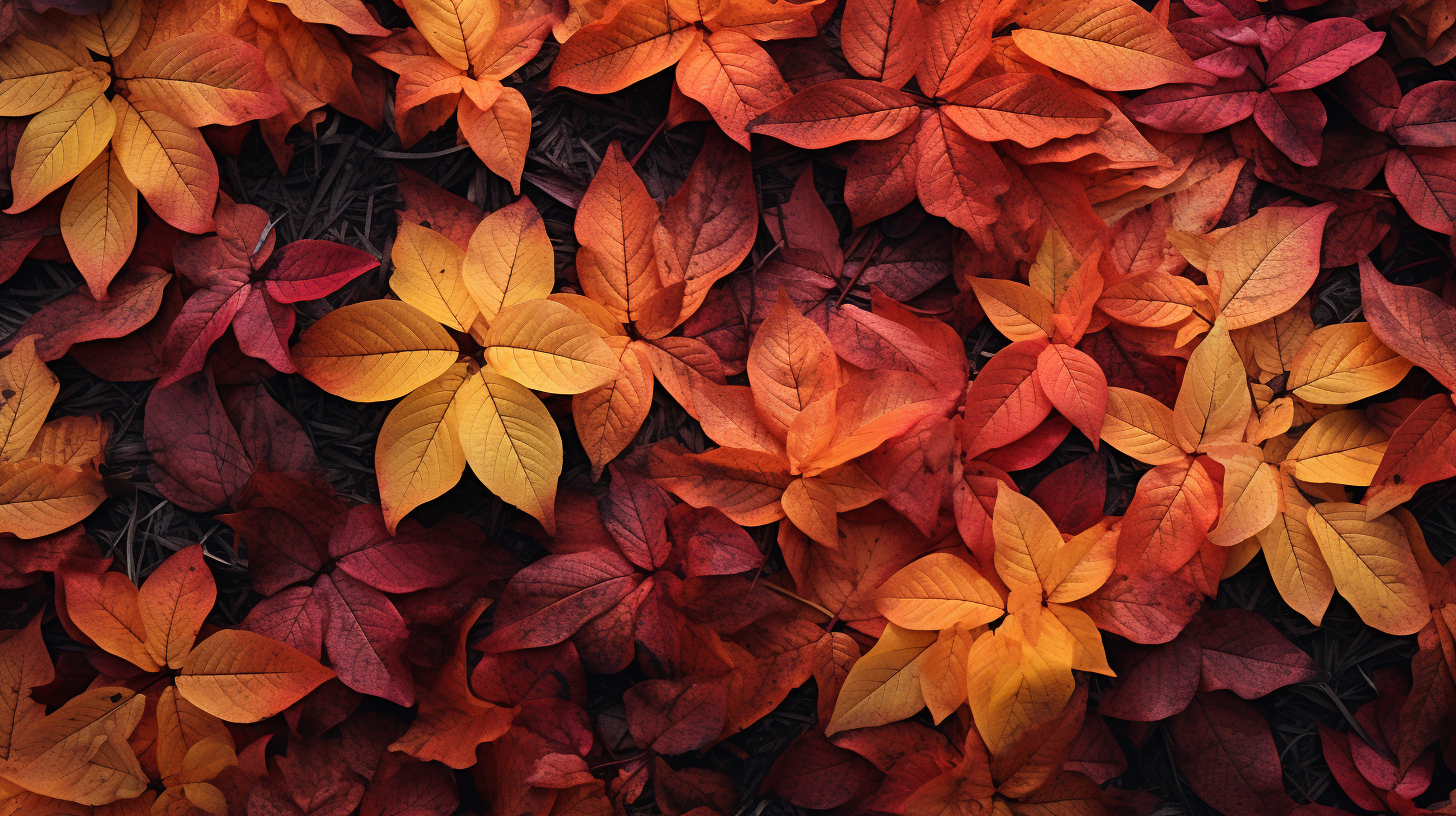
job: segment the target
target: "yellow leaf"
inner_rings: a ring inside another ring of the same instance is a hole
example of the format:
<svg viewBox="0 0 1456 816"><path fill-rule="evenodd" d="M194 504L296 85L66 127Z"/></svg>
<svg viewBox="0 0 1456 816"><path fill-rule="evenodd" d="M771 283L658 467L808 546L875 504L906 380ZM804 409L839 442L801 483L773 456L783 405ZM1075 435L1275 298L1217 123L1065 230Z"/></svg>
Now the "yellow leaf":
<svg viewBox="0 0 1456 816"><path fill-rule="evenodd" d="M781 287L776 306L754 335L748 354L747 372L758 413L771 430L780 437L786 436L790 425L804 408L828 392L839 388L839 362L828 336L820 326L802 315Z"/></svg>
<svg viewBox="0 0 1456 816"><path fill-rule="evenodd" d="M290 353L300 374L331 393L360 403L398 398L444 374L458 360L458 346L445 329L415 308L399 301L379 300L346 305L329 313L304 332Z"/></svg>
<svg viewBox="0 0 1456 816"><path fill-rule="evenodd" d="M1101 432L1101 439L1120 451L1146 464L1157 466L1181 461L1188 454L1179 446L1173 411L1154 398L1144 393L1117 387L1109 387L1106 419Z"/></svg>
<svg viewBox="0 0 1456 816"><path fill-rule="evenodd" d="M440 56L455 67L463 71L488 66L487 52L500 21L500 8L496 0L403 0L402 4L419 31Z"/></svg>
<svg viewBox="0 0 1456 816"><path fill-rule="evenodd" d="M107 287L130 255L136 241L138 220L137 189L125 174L115 153L108 148L75 179L63 207L60 220L61 232L73 261L86 280L93 299L107 300Z"/></svg>
<svg viewBox="0 0 1456 816"><path fill-rule="evenodd" d="M86 805L102 805L140 795L147 785L148 779L126 741L142 717L146 698L129 689L118 687L90 688L74 697L25 732L12 746L10 762L0 771L7 779L33 792Z"/></svg>
<svg viewBox="0 0 1456 816"><path fill-rule="evenodd" d="M938 724L955 711L967 698L967 685L966 670L970 647L980 633L977 629L963 626L955 626L941 631L936 641L925 651L921 660L921 693L934 722Z"/></svg>
<svg viewBox="0 0 1456 816"><path fill-rule="evenodd" d="M1354 608L1365 623L1389 634L1410 635L1420 630L1429 620L1430 610L1425 583L1402 525L1390 514L1367 520L1363 505L1343 502L1326 502L1314 506L1308 513L1308 524L1330 569L1335 587Z"/></svg>
<svg viewBox="0 0 1456 816"><path fill-rule="evenodd" d="M999 482L993 513L992 528L995 542L994 563L997 572L1009 589L1033 588L1038 592L1053 590L1056 586L1053 574L1055 561L1063 545L1062 536L1053 522L1035 501Z"/></svg>
<svg viewBox="0 0 1456 816"><path fill-rule="evenodd" d="M971 648L968 660L968 700L977 729L992 755L1000 754L1013 745L1028 729L1053 717L1063 709L1076 685L1072 670L1074 640L1064 627L1042 627L1036 645L1029 642L1022 631L1017 617L1010 617L997 630L982 635Z"/></svg>
<svg viewBox="0 0 1456 816"><path fill-rule="evenodd" d="M650 298L662 288L654 253L654 236L658 218L658 207L641 180L623 155L620 143L612 142L578 207L574 227L580 248L575 259L583 293L606 308L618 322L630 322L638 318Z"/></svg>
<svg viewBox="0 0 1456 816"><path fill-rule="evenodd" d="M83 520L93 512L106 498L99 476L91 469L84 470L28 459L17 463L0 463L0 533L8 533L26 539L35 538L62 530Z"/></svg>
<svg viewBox="0 0 1456 816"><path fill-rule="evenodd" d="M187 657L175 681L178 692L189 702L206 712L228 722L243 723L257 722L280 712L334 676L334 672L286 644L246 630L226 629L214 634L195 647Z"/></svg>
<svg viewBox="0 0 1456 816"><path fill-rule="evenodd" d="M1116 566L1118 531L1109 529L1106 522L1100 522L1068 540L1059 550L1050 570L1047 597L1048 603L1069 603L1091 594L1104 584Z"/></svg>
<svg viewBox="0 0 1456 816"><path fill-rule="evenodd" d="M881 585L875 596L876 606L885 617L897 626L922 630L939 630L955 625L976 626L989 623L1001 617L1004 610L1004 602L991 583L966 561L949 553L932 553L902 568Z"/></svg>
<svg viewBox="0 0 1456 816"><path fill-rule="evenodd" d="M1043 1L1034 4L1019 21L1021 28L1011 33L1015 45L1038 62L1081 80L1101 90L1122 91L1143 89L1166 83L1189 82L1207 84L1215 77L1195 67L1163 23L1130 0L1090 0L1078 3Z"/></svg>
<svg viewBox="0 0 1456 816"><path fill-rule="evenodd" d="M1281 470L1278 474L1283 509L1268 528L1256 535L1272 577L1286 603L1318 626L1333 595L1335 584L1308 523L1310 506L1289 474Z"/></svg>
<svg viewBox="0 0 1456 816"><path fill-rule="evenodd" d="M158 215L179 229L196 234L213 230L212 216L219 184L219 174L213 154L198 130L181 123L160 111L135 107L119 95L111 101L117 117L112 149L126 174Z"/></svg>
<svg viewBox="0 0 1456 816"><path fill-rule="evenodd" d="M987 317L1000 332L1013 342L1023 340L1048 339L1053 335L1052 304L1048 299L1027 285L1014 281L985 278L971 278L970 283Z"/></svg>
<svg viewBox="0 0 1456 816"><path fill-rule="evenodd" d="M84 469L87 465L98 466L104 462L104 448L111 435L112 427L110 421L94 416L73 417L59 417L45 424L24 458L35 459L51 464Z"/></svg>
<svg viewBox="0 0 1456 816"><path fill-rule="evenodd" d="M439 377L407 394L387 415L380 430L375 455L375 464L383 513L388 530L395 532L399 521L416 507L443 494L457 483L464 471L466 462L458 431L459 413L457 394L468 373L469 363L459 362Z"/></svg>
<svg viewBox="0 0 1456 816"><path fill-rule="evenodd" d="M118 75L126 78L126 96L136 108L161 110L183 124L195 127L210 125L237 125L256 119L265 119L284 111L286 102L265 69L262 55L253 47L229 35L200 32L190 32L152 42L139 53L134 46L114 61Z"/></svg>
<svg viewBox="0 0 1456 816"><path fill-rule="evenodd" d="M627 333L622 325L603 305L589 297L570 293L560 292L549 295L547 299L566 306L574 311L592 325L599 335L605 339L609 337L627 337Z"/></svg>
<svg viewBox="0 0 1456 816"><path fill-rule="evenodd" d="M1292 369L1294 359L1313 330L1313 326L1307 303L1301 303L1278 316L1232 332L1231 336L1240 350L1241 357L1256 370L1261 381L1266 382L1284 372Z"/></svg>
<svg viewBox="0 0 1456 816"><path fill-rule="evenodd" d="M1218 294L1220 313L1229 328L1243 328L1277 316L1293 307L1306 293L1318 274L1322 233L1326 221L1337 205L1332 202L1313 207L1267 207L1221 235L1209 257L1207 273Z"/></svg>
<svg viewBox="0 0 1456 816"><path fill-rule="evenodd" d="M443 324L458 331L468 331L480 312L465 285L462 273L464 251L440 233L402 220L391 253L394 268L390 278L390 287L401 300Z"/></svg>
<svg viewBox="0 0 1456 816"><path fill-rule="evenodd" d="M6 213L18 213L28 209L83 171L105 148L113 134L116 122L115 112L104 94L105 83L91 75L85 75L74 83L60 100L31 118L21 135L17 145L12 174L13 201Z"/></svg>
<svg viewBox="0 0 1456 816"><path fill-rule="evenodd" d="M1072 670L1095 672L1110 677L1116 676L1108 664L1100 632L1091 618L1080 609L1056 603L1047 603L1046 610L1049 614L1043 617L1042 625L1048 627L1060 627L1065 630L1072 641Z"/></svg>
<svg viewBox="0 0 1456 816"><path fill-rule="evenodd" d="M924 654L938 638L938 633L907 630L890 623L875 646L855 663L845 680L836 703L834 713L826 729L827 736L846 730L890 723L912 716L926 705L921 690L921 674Z"/></svg>
<svg viewBox="0 0 1456 816"><path fill-rule="evenodd" d="M105 56L117 56L124 52L134 39L140 29L145 8L143 3L126 0L116 0L104 13L81 16L66 15L65 20L67 30L89 50Z"/></svg>
<svg viewBox="0 0 1456 816"><path fill-rule="evenodd" d="M465 286L475 300L484 319L489 322L508 306L547 297L554 284L554 254L541 217L529 199L524 198L485 217L472 234L464 260L463 271Z"/></svg>
<svg viewBox="0 0 1456 816"><path fill-rule="evenodd" d="M1259 533L1272 523L1281 510L1279 482L1276 469L1264 461L1260 449L1251 444L1238 444L1211 449L1208 454L1224 467L1221 515L1217 524L1208 534L1208 539L1218 546L1233 546Z"/></svg>
<svg viewBox="0 0 1456 816"><path fill-rule="evenodd" d="M1229 336L1227 325L1221 319L1216 322L1189 358L1174 409L1174 428L1179 445L1186 451L1200 451L1213 446L1242 442L1253 409L1244 365Z"/></svg>
<svg viewBox="0 0 1456 816"><path fill-rule="evenodd" d="M1296 396L1311 403L1329 405L1348 404L1385 391L1397 385L1414 364L1387 347L1375 336L1368 323L1358 322L1331 325L1314 330L1303 344L1293 360L1287 387Z"/></svg>
<svg viewBox="0 0 1456 816"><path fill-rule="evenodd" d="M557 483L562 467L563 448L559 430L544 404L523 385L490 369L483 369L474 377L468 378L457 396L460 421L459 432L466 459L481 482L494 494L538 519L551 535L555 532L554 507Z"/></svg>
<svg viewBox="0 0 1456 816"><path fill-rule="evenodd" d="M592 463L593 479L598 479L606 465L626 448L636 435L649 413L655 380L649 363L633 345L638 342L622 336L611 336L602 338L622 366L612 381L572 397L572 412L578 436Z"/></svg>
<svg viewBox="0 0 1456 816"><path fill-rule="evenodd" d="M221 739L226 746L233 747L231 735L222 721L182 698L174 687L169 685L161 693L156 707L157 729L157 760L159 769L164 779L179 775L189 768L188 756L195 747L210 739Z"/></svg>
<svg viewBox="0 0 1456 816"><path fill-rule="evenodd" d="M61 99L71 86L74 78L73 69L79 67L75 60L51 46L13 34L0 45L0 116L14 117L25 116L41 112Z"/></svg>
<svg viewBox="0 0 1456 816"><path fill-rule="evenodd" d="M1387 446L1387 434L1368 420L1363 410L1345 410L1324 415L1307 429L1285 459L1286 466L1292 467L1293 476L1301 481L1359 486L1370 486Z"/></svg>
<svg viewBox="0 0 1456 816"><path fill-rule="evenodd" d="M587 321L567 306L545 299L537 299L509 306L496 315L482 340L486 359L493 369L531 389L562 394L577 394L605 384L615 378L621 367L619 359Z"/></svg>
<svg viewBox="0 0 1456 816"><path fill-rule="evenodd" d="M15 462L27 453L40 431L51 406L59 392L59 381L37 354L35 348L38 335L32 335L21 339L9 355L0 360L0 462Z"/></svg>

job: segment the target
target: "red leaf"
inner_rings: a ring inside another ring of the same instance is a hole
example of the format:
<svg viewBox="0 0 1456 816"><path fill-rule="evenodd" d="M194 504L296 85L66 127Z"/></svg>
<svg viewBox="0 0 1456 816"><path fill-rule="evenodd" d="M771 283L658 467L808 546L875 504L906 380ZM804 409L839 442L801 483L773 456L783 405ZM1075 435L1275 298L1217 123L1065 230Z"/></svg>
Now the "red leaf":
<svg viewBox="0 0 1456 816"><path fill-rule="evenodd" d="M379 758L379 765L363 796L360 806L360 816L449 816L460 804L453 773L441 763L422 762L399 752L386 752Z"/></svg>
<svg viewBox="0 0 1456 816"><path fill-rule="evenodd" d="M1207 133L1231 125L1252 115L1262 86L1251 73L1245 72L1231 79L1221 79L1211 86L1195 85L1170 85L1152 89L1127 103L1124 111L1136 121L1164 130L1180 133Z"/></svg>
<svg viewBox="0 0 1456 816"><path fill-rule="evenodd" d="M331 242L318 240L298 240L286 245L270 258L263 270L265 278L264 288L270 297L280 303L290 303L321 298L336 291L345 284L379 265L378 259L361 250Z"/></svg>
<svg viewBox="0 0 1456 816"><path fill-rule="evenodd" d="M628 726L637 745L663 755L674 755L698 750L717 738L723 728L725 713L725 691L721 685L663 680L647 680L633 686L623 694Z"/></svg>
<svg viewBox="0 0 1456 816"><path fill-rule="evenodd" d="M770 796L800 807L816 810L836 808L868 793L884 777L876 767L860 755L833 744L823 737L817 729L810 729L778 756L760 788L760 794Z"/></svg>
<svg viewBox="0 0 1456 816"><path fill-rule="evenodd" d="M1456 348L1450 341L1456 334L1456 309L1428 291L1410 286L1400 286L1389 282L1368 259L1362 259L1360 265L1362 307L1374 333L1385 345L1423 368L1449 389L1456 386Z"/></svg>
<svg viewBox="0 0 1456 816"><path fill-rule="evenodd" d="M1283 636L1263 616L1241 609L1204 611L1189 629L1189 635L1202 649L1202 691L1229 689L1245 699L1254 699L1286 686L1310 680L1318 674L1312 659Z"/></svg>
<svg viewBox="0 0 1456 816"><path fill-rule="evenodd" d="M1405 145L1424 147L1445 147L1456 146L1456 82L1445 80L1436 80L1419 85L1402 99L1390 123L1393 134L1398 142Z"/></svg>
<svg viewBox="0 0 1456 816"><path fill-rule="evenodd" d="M617 605L637 587L641 580L627 562L611 552L584 552L548 556L522 569L511 581L502 595L495 617L495 629L481 645L485 650L494 652L553 645L569 638L587 622Z"/></svg>
<svg viewBox="0 0 1456 816"><path fill-rule="evenodd" d="M1019 439L1034 430L1050 412L1053 407L1035 377L1039 353L1048 345L1045 341L1029 340L1014 343L999 351L978 373L967 392L961 438L964 457L973 459L988 451Z"/></svg>
<svg viewBox="0 0 1456 816"><path fill-rule="evenodd" d="M331 664L344 684L360 692L382 697L403 706L414 704L414 686L411 674L403 659L408 634L404 620L388 598L378 591L348 576L337 574L319 576L313 592L327 612L327 632L325 641Z"/></svg>
<svg viewBox="0 0 1456 816"><path fill-rule="evenodd" d="M771 136L798 147L820 149L856 140L876 140L888 138L910 126L920 116L920 107L913 96L874 81L853 79L837 79L811 86L754 119L748 127L749 132Z"/></svg>
<svg viewBox="0 0 1456 816"><path fill-rule="evenodd" d="M607 494L601 502L601 520L630 561L645 570L653 570L667 563L672 547L667 537L666 522L671 502L666 492L655 483L635 472L613 465L608 466L611 481Z"/></svg>
<svg viewBox="0 0 1456 816"><path fill-rule="evenodd" d="M1049 516L1061 532L1074 535L1092 527L1103 519L1107 488L1107 457L1102 454L1090 454L1052 471L1027 494L1047 511Z"/></svg>
<svg viewBox="0 0 1456 816"><path fill-rule="evenodd" d="M1199 693L1186 710L1170 722L1174 759L1199 797L1227 816L1271 816L1290 813L1295 804L1283 788L1280 759L1267 723L1252 707L1227 692Z"/></svg>
<svg viewBox="0 0 1456 816"><path fill-rule="evenodd" d="M211 371L206 369L168 386L155 386L148 398L144 413L144 437L156 463L151 470L151 479L168 499L189 510L207 512L227 503L243 488L253 471L253 465L227 415L215 388Z"/></svg>
<svg viewBox="0 0 1456 816"><path fill-rule="evenodd" d="M1340 788L1360 807L1368 810L1381 811L1385 809L1384 796L1367 781L1356 767L1351 754L1351 735L1334 731L1321 724L1317 724L1322 750L1326 763Z"/></svg>
<svg viewBox="0 0 1456 816"><path fill-rule="evenodd" d="M1151 644L1164 643L1176 637L1193 616L1201 602L1201 594L1197 588L1175 577L1161 578L1138 578L1114 573L1097 593L1078 603L1102 630L1123 636L1136 643Z"/></svg>
<svg viewBox="0 0 1456 816"><path fill-rule="evenodd" d="M1373 56L1355 65L1337 80L1336 86L1339 92L1339 98L1361 124L1373 131L1382 132L1388 127L1402 102L1400 87L1393 71L1388 63L1378 56Z"/></svg>
<svg viewBox="0 0 1456 816"><path fill-rule="evenodd" d="M1327 120L1323 104L1312 91L1300 90L1281 93L1261 93L1256 97L1253 115L1254 121L1273 144L1295 163L1307 167L1319 164L1322 145L1321 134Z"/></svg>
<svg viewBox="0 0 1456 816"><path fill-rule="evenodd" d="M1166 644L1150 647L1133 647L1128 650L1128 660L1115 660L1118 678L1114 685L1102 698L1099 704L1099 714L1138 722L1152 722L1164 719L1184 710L1193 698L1199 684L1201 649L1191 638L1179 637Z"/></svg>
<svg viewBox="0 0 1456 816"><path fill-rule="evenodd" d="M1456 162L1447 157L1445 153L1433 153L1392 150L1386 155L1385 174L1386 184L1416 224L1450 236L1456 230L1452 220L1456 217Z"/></svg>
<svg viewBox="0 0 1456 816"><path fill-rule="evenodd" d="M684 503L675 506L668 512L667 521L673 542L681 549L683 561L682 570L685 577L728 575L756 569L764 563L765 557L749 534L716 508L694 508Z"/></svg>
<svg viewBox="0 0 1456 816"><path fill-rule="evenodd" d="M1100 716L1093 714L1085 719L1082 728L1070 749L1065 769L1083 773L1100 785L1126 772L1128 766L1126 758L1116 739Z"/></svg>
<svg viewBox="0 0 1456 816"><path fill-rule="evenodd" d="M1371 32L1365 24L1350 18L1331 18L1317 21L1301 28L1282 49L1269 58L1266 77L1270 90L1275 93L1312 89L1334 79L1354 65L1375 54L1385 39L1384 32Z"/></svg>

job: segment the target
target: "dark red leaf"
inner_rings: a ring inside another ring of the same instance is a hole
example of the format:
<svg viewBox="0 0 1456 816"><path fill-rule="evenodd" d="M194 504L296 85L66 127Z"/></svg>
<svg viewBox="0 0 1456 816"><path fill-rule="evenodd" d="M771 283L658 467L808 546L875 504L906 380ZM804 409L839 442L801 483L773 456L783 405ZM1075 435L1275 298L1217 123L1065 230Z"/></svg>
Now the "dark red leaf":
<svg viewBox="0 0 1456 816"><path fill-rule="evenodd" d="M1313 660L1278 632L1268 620L1255 613L1240 609L1204 610L1189 628L1188 634L1202 649L1202 678L1199 688L1204 691L1229 689L1245 699L1255 699L1285 686L1310 680L1318 674Z"/></svg>
<svg viewBox="0 0 1456 816"><path fill-rule="evenodd" d="M1100 699L1099 714L1126 720L1152 722L1170 717L1186 708L1198 689L1202 649L1190 637L1179 637L1166 644L1151 647L1133 646L1121 653L1115 663L1118 678L1113 687Z"/></svg>
<svg viewBox="0 0 1456 816"><path fill-rule="evenodd" d="M1189 707L1170 722L1174 758L1196 794L1226 816L1276 816L1290 813L1295 803L1284 790L1279 756L1267 721L1247 704L1226 691L1196 694Z"/></svg>

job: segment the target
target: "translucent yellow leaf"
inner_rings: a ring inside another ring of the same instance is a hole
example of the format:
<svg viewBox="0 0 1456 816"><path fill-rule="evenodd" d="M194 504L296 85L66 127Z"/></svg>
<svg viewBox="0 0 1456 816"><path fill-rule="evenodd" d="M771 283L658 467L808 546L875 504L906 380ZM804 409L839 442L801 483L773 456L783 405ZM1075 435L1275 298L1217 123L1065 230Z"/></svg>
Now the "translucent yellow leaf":
<svg viewBox="0 0 1456 816"><path fill-rule="evenodd" d="M27 116L45 110L64 96L73 82L73 69L79 67L75 61L64 53L48 45L13 34L0 45L0 116Z"/></svg>
<svg viewBox="0 0 1456 816"><path fill-rule="evenodd" d="M567 306L589 322L604 339L611 336L626 337L627 333L619 321L601 304L587 296L562 292L550 294L547 299Z"/></svg>
<svg viewBox="0 0 1456 816"><path fill-rule="evenodd" d="M1200 451L1213 446L1242 442L1253 409L1244 365L1229 336L1227 325L1220 318L1190 356L1174 408L1174 427L1179 445L1186 451Z"/></svg>
<svg viewBox="0 0 1456 816"><path fill-rule="evenodd" d="M417 309L399 301L379 300L346 305L329 313L304 332L290 353L300 374L331 393L360 403L398 398L444 374L458 360L458 346L445 329Z"/></svg>
<svg viewBox="0 0 1456 816"><path fill-rule="evenodd" d="M509 306L496 315L482 339L486 359L493 369L532 389L561 394L577 394L605 384L615 378L621 367L620 361L590 324L572 309L550 300L538 299Z"/></svg>
<svg viewBox="0 0 1456 816"><path fill-rule="evenodd" d="M390 287L400 299L441 323L458 331L468 331L480 312L464 283L462 268L465 252L443 235L427 228L402 221L391 252L391 258L394 268L390 278Z"/></svg>
<svg viewBox="0 0 1456 816"><path fill-rule="evenodd" d="M1063 545L1062 535L1046 513L1035 501L1013 489L998 483L998 490L993 512L992 527L995 542L994 563L997 572L1010 589L1033 588L1040 592L1054 590L1054 564Z"/></svg>
<svg viewBox="0 0 1456 816"><path fill-rule="evenodd" d="M461 361L452 366L446 373L406 395L387 415L380 430L375 452L375 464L383 513L387 527L393 532L401 519L416 507L443 494L457 483L464 471L466 463L458 432L458 413L456 395L468 372L469 364Z"/></svg>
<svg viewBox="0 0 1456 816"><path fill-rule="evenodd" d="M1048 339L1053 335L1052 304L1048 299L1029 286L1015 281L986 278L971 278L971 285L987 317L1000 332L1013 342L1023 340Z"/></svg>
<svg viewBox="0 0 1456 816"><path fill-rule="evenodd" d="M562 467L563 448L559 431L547 408L529 389L514 380L488 368L467 380L458 396L460 421L459 430L466 459L481 482L494 494L538 519L549 533L555 534L554 508L557 483Z"/></svg>
<svg viewBox="0 0 1456 816"><path fill-rule="evenodd" d="M89 74L75 81L62 98L30 119L20 137L11 171L13 200L6 213L18 213L30 208L47 195L83 171L105 148L113 134L116 122L115 112L104 95L105 83Z"/></svg>
<svg viewBox="0 0 1456 816"><path fill-rule="evenodd" d="M175 681L178 692L189 702L206 712L228 722L243 723L256 722L279 713L334 676L334 672L284 643L246 630L224 629L210 636L191 651Z"/></svg>
<svg viewBox="0 0 1456 816"><path fill-rule="evenodd" d="M1230 329L1244 328L1274 317L1292 308L1306 293L1318 274L1323 227L1336 206L1331 202L1314 207L1267 207L1221 235L1209 256L1207 273L1218 294L1220 313Z"/></svg>
<svg viewBox="0 0 1456 816"><path fill-rule="evenodd" d="M826 729L826 734L831 735L840 731L890 723L912 716L926 705L921 690L921 671L925 652L938 638L938 633L908 630L891 623L873 648L855 663L845 680L836 703L834 713Z"/></svg>
<svg viewBox="0 0 1456 816"><path fill-rule="evenodd" d="M419 31L440 56L460 70L483 69L489 64L487 54L491 40L500 22L500 7L496 0L403 0L402 4Z"/></svg>
<svg viewBox="0 0 1456 816"><path fill-rule="evenodd" d="M1173 411L1147 394L1117 387L1109 387L1106 419L1101 432L1101 439L1120 451L1144 463L1156 466L1180 461L1188 455L1178 444Z"/></svg>
<svg viewBox="0 0 1456 816"><path fill-rule="evenodd" d="M1368 520L1363 505L1343 502L1326 502L1314 506L1308 513L1308 523L1340 593L1354 608L1365 623L1389 634L1410 635L1420 630L1431 617L1425 582L1402 526L1391 514Z"/></svg>
<svg viewBox="0 0 1456 816"><path fill-rule="evenodd" d="M0 462L15 462L27 453L43 426L47 415L60 389L59 381L37 354L35 347L38 335L24 337L7 356L0 360Z"/></svg>
<svg viewBox="0 0 1456 816"><path fill-rule="evenodd" d="M76 178L62 208L60 222L61 233L73 261L86 280L93 299L107 300L107 288L128 258L136 242L138 218L137 190L123 170L120 161L112 150L106 149Z"/></svg>
<svg viewBox="0 0 1456 816"><path fill-rule="evenodd" d="M622 335L602 338L622 366L612 381L573 396L572 411L578 436L592 463L593 479L598 479L606 465L626 448L640 429L650 410L655 379L649 363L633 345L636 341Z"/></svg>
<svg viewBox="0 0 1456 816"><path fill-rule="evenodd" d="M875 603L880 612L895 625L920 630L939 630L953 625L978 626L997 620L1004 612L1004 602L991 583L966 561L949 553L932 553L902 568L882 584L875 595Z"/></svg>
<svg viewBox="0 0 1456 816"><path fill-rule="evenodd" d="M522 199L486 216L472 234L463 264L465 285L486 321L490 322L508 306L546 297L554 286L554 254L541 217L529 199Z"/></svg>
<svg viewBox="0 0 1456 816"><path fill-rule="evenodd" d="M1396 386L1414 364L1387 347L1375 336L1368 323L1358 322L1332 325L1313 330L1293 360L1287 387L1296 396L1311 403L1329 405L1348 404L1385 391Z"/></svg>
<svg viewBox="0 0 1456 816"><path fill-rule="evenodd" d="M157 214L179 229L196 234L213 230L212 216L219 184L219 173L213 154L198 130L179 122L162 112L146 108L137 108L120 96L111 99L117 118L112 147L126 174Z"/></svg>
<svg viewBox="0 0 1456 816"><path fill-rule="evenodd" d="M1110 677L1116 676L1108 663L1100 632L1089 615L1077 608L1056 603L1048 603L1046 608L1047 615L1042 618L1043 627L1058 627L1065 629L1072 642L1072 670L1095 672Z"/></svg>
<svg viewBox="0 0 1456 816"><path fill-rule="evenodd" d="M1370 486L1387 446L1387 434L1368 420L1363 410L1347 410L1326 414L1310 426L1285 458L1285 466L1291 468L1293 476L1301 481L1362 486Z"/></svg>

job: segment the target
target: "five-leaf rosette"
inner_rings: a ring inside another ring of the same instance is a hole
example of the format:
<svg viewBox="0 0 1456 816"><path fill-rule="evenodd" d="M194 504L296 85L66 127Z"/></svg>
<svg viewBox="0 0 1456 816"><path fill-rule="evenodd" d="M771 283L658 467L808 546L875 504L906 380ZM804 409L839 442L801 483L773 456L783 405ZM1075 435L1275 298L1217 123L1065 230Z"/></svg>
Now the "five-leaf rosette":
<svg viewBox="0 0 1456 816"><path fill-rule="evenodd" d="M978 730L993 756L1008 750L1029 729L1058 715L1070 698L1075 685L1073 669L1111 675L1096 624L1086 613L1071 605L1098 590L1114 569L1119 534L1116 525L1103 521L1074 536L1064 536L1037 502L1003 485L998 490L993 517L994 569L1003 587L998 587L962 555L945 551L927 555L901 569L882 584L873 597L889 625L877 645L856 663L846 679L827 729L831 733L897 721L928 707L937 723L968 702ZM996 629L988 631L985 625L1001 620Z"/></svg>
<svg viewBox="0 0 1456 816"><path fill-rule="evenodd" d="M0 116L31 116L19 140L11 173L13 200L6 213L24 212L74 178L61 213L62 237L96 300L105 300L109 283L129 257L137 240L138 191L158 216L182 231L200 233L213 229L212 213L219 182L217 163L198 128L207 125L234 125L274 115L286 105L258 50L230 33L235 20L195 15L182 4L152 0L117 0L105 14L76 17L57 12L44 26L0 43Z"/></svg>
<svg viewBox="0 0 1456 816"><path fill-rule="evenodd" d="M87 518L107 498L98 468L102 463L112 424L97 417L62 417L46 423L46 417L60 390L60 382L36 354L37 335L24 337L0 363L0 532L31 539L62 530Z"/></svg>
<svg viewBox="0 0 1456 816"><path fill-rule="evenodd" d="M518 195L531 131L531 113L522 93L500 83L535 57L557 18L551 2L502 3L497 0L467 0L458 3L439 0L409 0L403 4L416 25L380 39L367 53L372 60L400 76L395 89L395 124L402 143L407 147L454 116L466 141L490 170L509 181Z"/></svg>
<svg viewBox="0 0 1456 816"><path fill-rule="evenodd" d="M442 494L457 482L467 463L491 492L538 519L548 531L554 531L555 488L562 468L562 436L544 403L532 391L575 395L612 381L622 366L597 327L570 306L573 297L551 294L555 278L553 251L542 220L531 201L522 199L483 218L464 247L428 228L402 221L392 252L394 272L389 285L401 299L355 303L330 312L303 333L291 354L299 372L329 392L360 403L403 398L386 417L375 452L384 516L391 532L411 509Z"/></svg>

